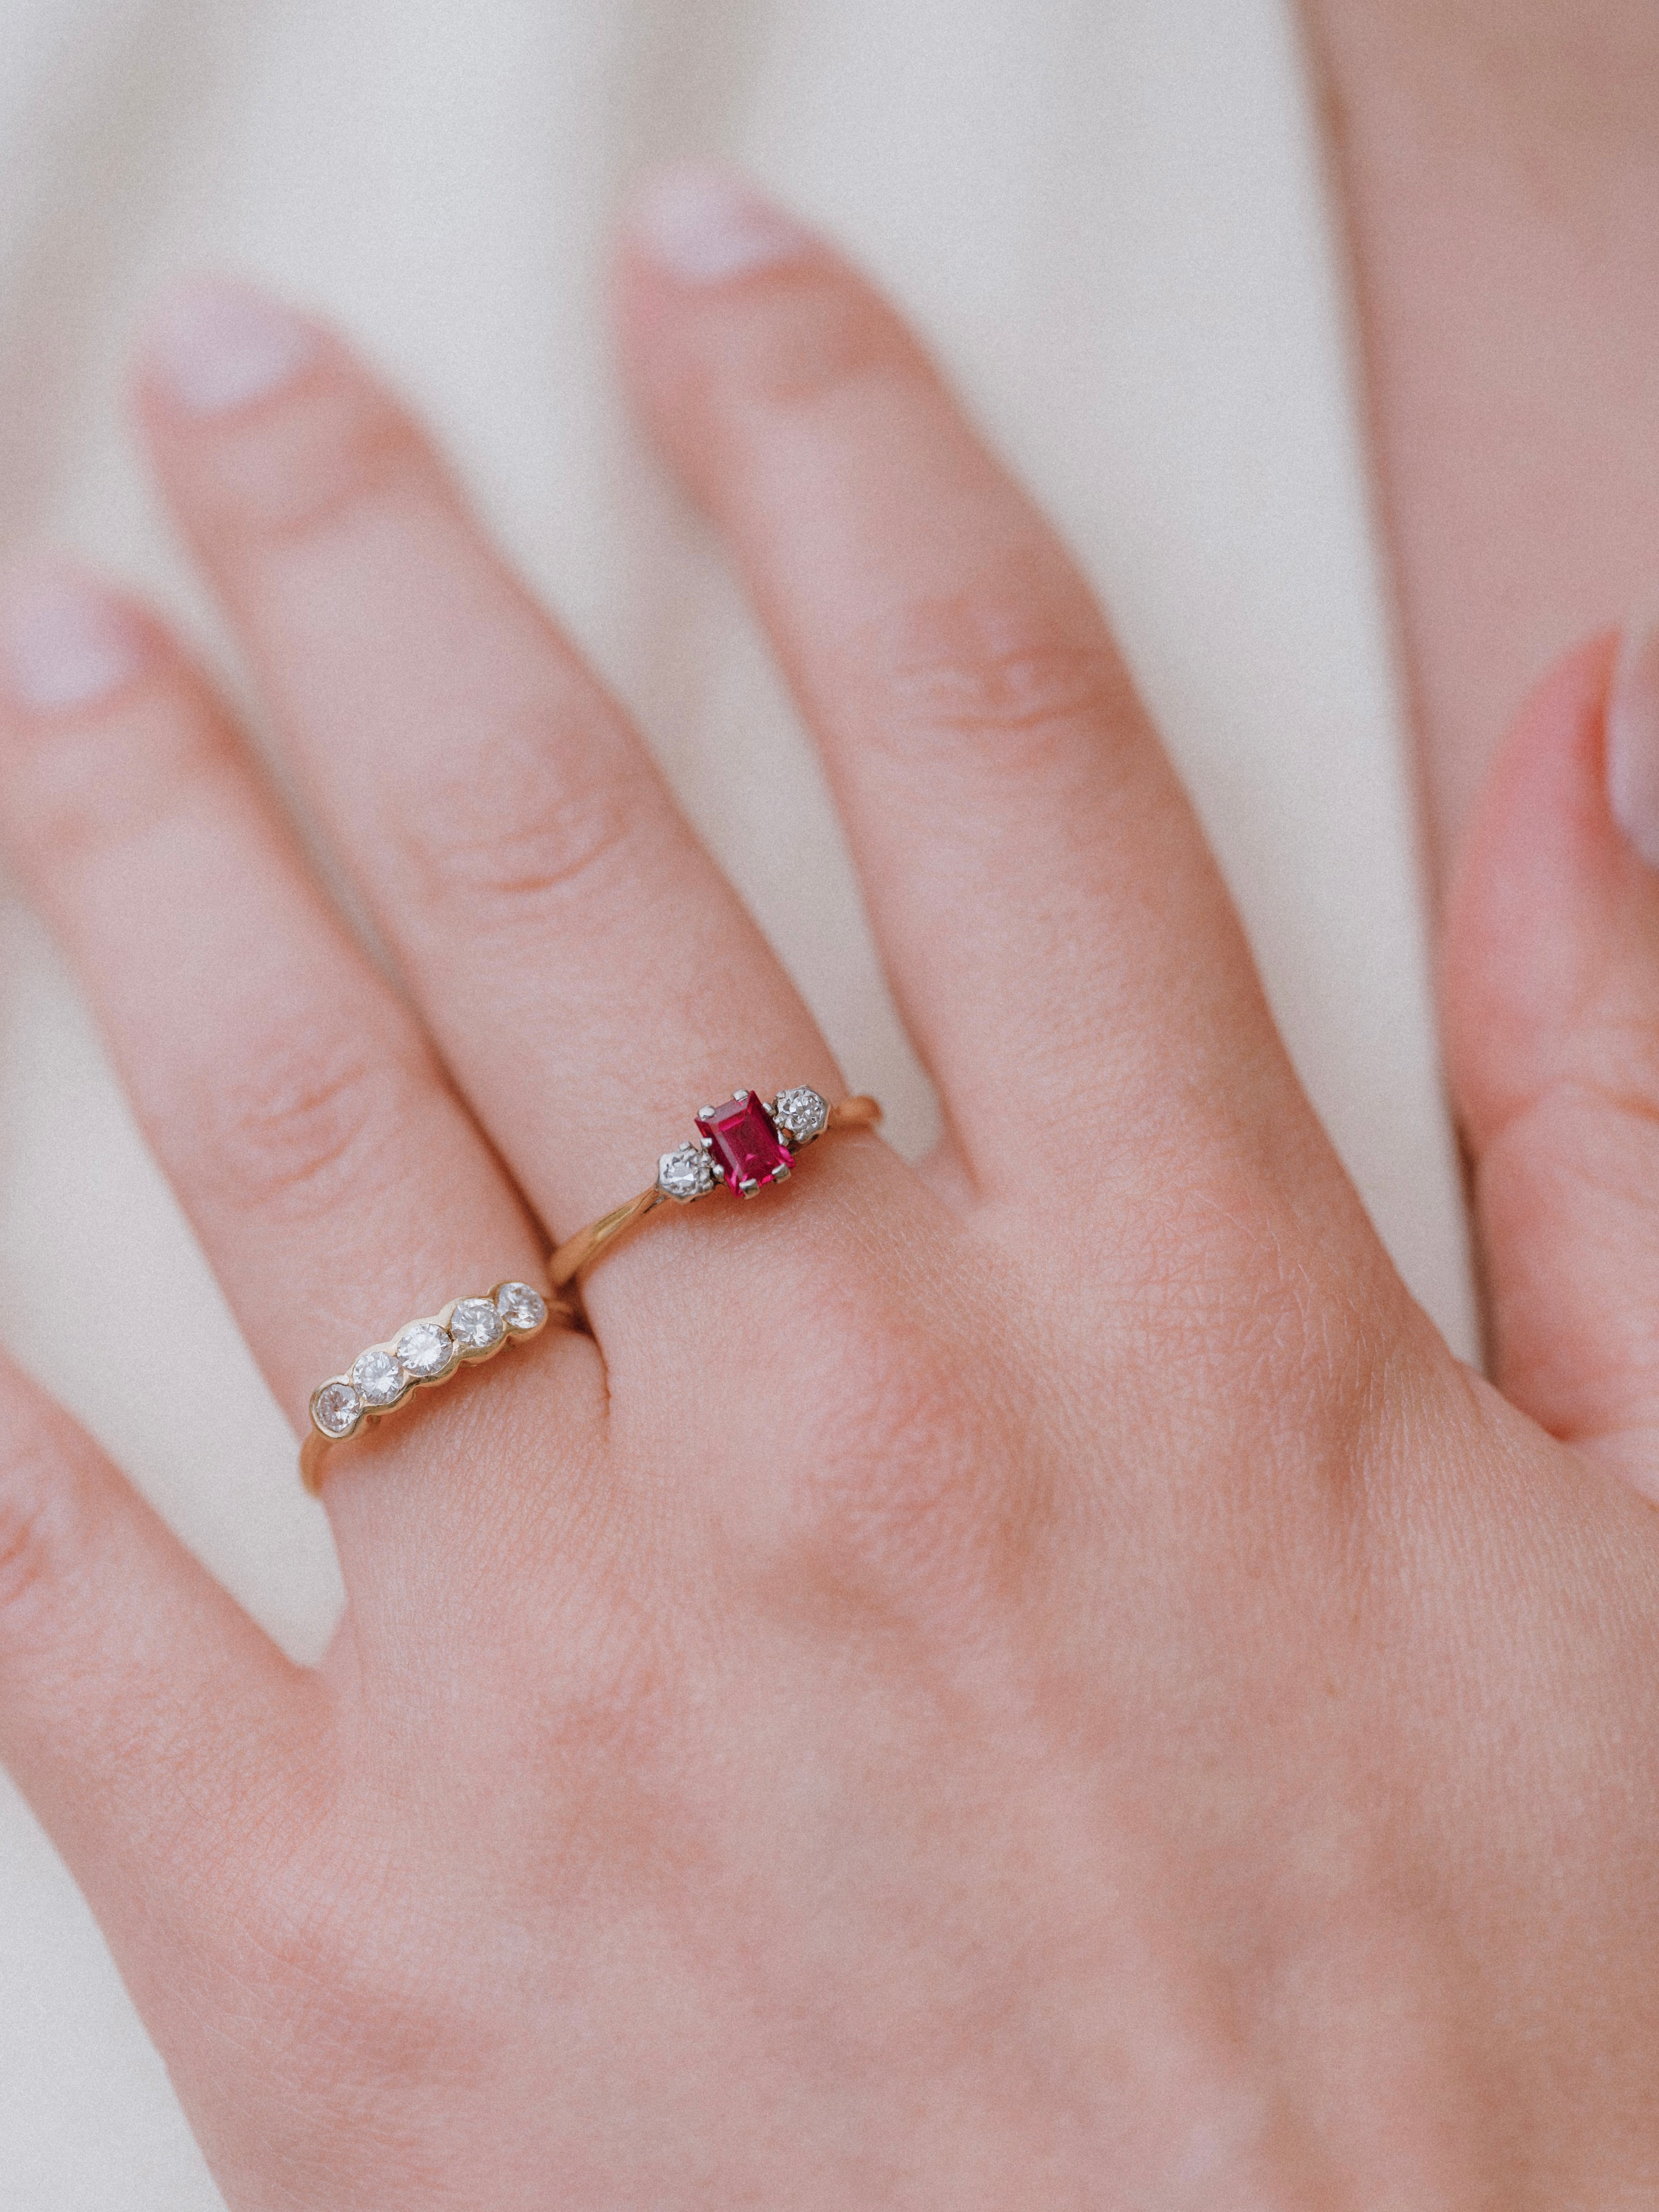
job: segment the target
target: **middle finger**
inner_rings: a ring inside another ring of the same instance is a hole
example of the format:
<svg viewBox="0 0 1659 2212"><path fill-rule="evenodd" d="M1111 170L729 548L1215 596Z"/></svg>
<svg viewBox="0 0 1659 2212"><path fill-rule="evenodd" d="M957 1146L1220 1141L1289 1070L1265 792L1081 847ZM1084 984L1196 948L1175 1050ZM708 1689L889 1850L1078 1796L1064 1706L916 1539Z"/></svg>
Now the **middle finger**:
<svg viewBox="0 0 1659 2212"><path fill-rule="evenodd" d="M684 1138L696 1106L738 1085L840 1087L827 1047L752 921L681 817L623 714L489 547L422 435L331 336L255 295L209 289L179 301L161 328L145 383L145 414L167 492L234 621L300 772L331 823L450 1064L531 1199L561 1237L649 1182L659 1152Z"/></svg>

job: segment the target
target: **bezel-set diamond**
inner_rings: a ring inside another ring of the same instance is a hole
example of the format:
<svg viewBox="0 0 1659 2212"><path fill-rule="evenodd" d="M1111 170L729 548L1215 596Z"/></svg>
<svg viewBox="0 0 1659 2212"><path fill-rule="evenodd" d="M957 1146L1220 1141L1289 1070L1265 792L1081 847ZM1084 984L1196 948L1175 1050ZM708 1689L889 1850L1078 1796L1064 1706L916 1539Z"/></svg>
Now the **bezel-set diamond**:
<svg viewBox="0 0 1659 2212"><path fill-rule="evenodd" d="M353 1385L344 1379L336 1379L323 1385L315 1395L312 1406L313 1420L321 1433L337 1442L350 1434L364 1415L364 1406Z"/></svg>
<svg viewBox="0 0 1659 2212"><path fill-rule="evenodd" d="M394 1349L398 1362L416 1381L429 1381L445 1373L456 1358L456 1344L447 1330L431 1322L421 1321L410 1324L400 1333Z"/></svg>
<svg viewBox="0 0 1659 2212"><path fill-rule="evenodd" d="M360 1355L351 1368L350 1380L367 1407L376 1411L395 1404L410 1385L410 1378L405 1372L395 1352L376 1347Z"/></svg>
<svg viewBox="0 0 1659 2212"><path fill-rule="evenodd" d="M547 1318L547 1305L543 1297L531 1285L518 1282L510 1282L501 1285L495 1293L495 1304L508 1331L515 1334L527 1334L539 1328Z"/></svg>
<svg viewBox="0 0 1659 2212"><path fill-rule="evenodd" d="M451 1314L449 1327L454 1340L464 1352L477 1352L489 1350L502 1340L507 1327L494 1299L470 1298L457 1302Z"/></svg>
<svg viewBox="0 0 1659 2212"><path fill-rule="evenodd" d="M313 1429L329 1443L339 1443L403 1403L422 1387L445 1382L463 1367L490 1359L510 1342L527 1340L546 1325L553 1313L548 1299L532 1285L516 1280L498 1284L487 1296L456 1299L437 1314L407 1323L392 1340L368 1348L357 1357L346 1374L329 1378L313 1395L309 1410Z"/></svg>

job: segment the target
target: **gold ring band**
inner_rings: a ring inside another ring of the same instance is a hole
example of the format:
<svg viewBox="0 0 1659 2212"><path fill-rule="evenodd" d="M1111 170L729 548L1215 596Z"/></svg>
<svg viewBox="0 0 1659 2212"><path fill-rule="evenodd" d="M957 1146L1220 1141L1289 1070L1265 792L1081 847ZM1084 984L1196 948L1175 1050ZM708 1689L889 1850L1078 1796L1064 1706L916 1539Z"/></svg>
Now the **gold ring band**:
<svg viewBox="0 0 1659 2212"><path fill-rule="evenodd" d="M387 1340L361 1352L345 1374L329 1378L313 1394L309 1406L310 1425L300 1453L301 1476L308 1492L318 1494L325 1453L410 1401L417 1391L449 1381L465 1366L483 1364L511 1343L527 1341L549 1324L573 1327L574 1316L562 1302L550 1301L528 1284L507 1280L485 1296L453 1299L435 1315L416 1318Z"/></svg>
<svg viewBox="0 0 1659 2212"><path fill-rule="evenodd" d="M696 1116L696 1138L661 1156L653 1184L557 1247L550 1263L550 1277L556 1291L574 1282L615 1241L663 1204L690 1204L721 1187L748 1199L766 1185L787 1181L799 1150L830 1132L876 1127L882 1110L873 1097L854 1097L833 1106L807 1086L794 1086L768 1103L750 1091L738 1091L723 1108L704 1107Z"/></svg>

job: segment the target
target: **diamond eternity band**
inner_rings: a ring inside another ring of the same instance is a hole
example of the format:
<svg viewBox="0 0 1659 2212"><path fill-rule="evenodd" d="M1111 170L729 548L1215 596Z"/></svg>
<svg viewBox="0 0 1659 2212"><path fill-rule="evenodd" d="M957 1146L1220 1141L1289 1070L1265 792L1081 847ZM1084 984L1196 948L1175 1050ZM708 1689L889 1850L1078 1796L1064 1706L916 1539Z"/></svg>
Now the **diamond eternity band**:
<svg viewBox="0 0 1659 2212"><path fill-rule="evenodd" d="M395 1337L365 1349L345 1372L323 1382L310 1398L310 1427L301 1452L301 1472L307 1488L315 1494L319 1489L324 1454L409 1401L415 1390L448 1381L465 1366L483 1364L511 1343L525 1341L539 1333L551 1319L566 1327L572 1323L570 1311L526 1283L507 1280L485 1296L465 1297L452 1301L435 1314L408 1322Z"/></svg>

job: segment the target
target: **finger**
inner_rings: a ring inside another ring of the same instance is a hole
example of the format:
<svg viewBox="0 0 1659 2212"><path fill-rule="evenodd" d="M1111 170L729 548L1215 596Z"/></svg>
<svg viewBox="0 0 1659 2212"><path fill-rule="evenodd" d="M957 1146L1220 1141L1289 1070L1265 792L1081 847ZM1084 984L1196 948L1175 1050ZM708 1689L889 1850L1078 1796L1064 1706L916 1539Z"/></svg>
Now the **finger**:
<svg viewBox="0 0 1659 2212"><path fill-rule="evenodd" d="M181 1942L197 1955L210 1920L220 1869L241 1860L262 1836L293 1837L307 1770L315 1779L325 1749L326 1707L318 1679L291 1666L184 1549L71 1421L4 1360L0 1360L0 1753L85 1893L141 2005L176 1980Z"/></svg>
<svg viewBox="0 0 1659 2212"><path fill-rule="evenodd" d="M1603 1447L1649 1494L1659 1499L1659 878L1617 826L1606 798L1603 726L1614 647L1605 639L1575 652L1549 676L1526 708L1489 775L1449 907L1444 953L1449 1062L1471 1150L1489 1293L1495 1373L1507 1395L1559 1436ZM1650 761L1659 762L1659 731L1650 718Z"/></svg>
<svg viewBox="0 0 1659 2212"><path fill-rule="evenodd" d="M146 415L167 494L236 622L303 779L333 830L453 1070L544 1218L566 1234L648 1183L660 1151L686 1136L696 1106L740 1085L839 1084L815 1026L738 902L689 830L619 709L489 549L423 438L337 342L265 302L210 294L190 299L164 325L145 387ZM245 356L262 332L264 381L222 380L227 318ZM622 1256L599 1278L609 1291Z"/></svg>
<svg viewBox="0 0 1659 2212"><path fill-rule="evenodd" d="M1053 1161L1006 1139L1012 1117L1067 1104L1109 1069L1114 1124L1168 1117L1183 1098L1207 1115L1263 1080L1277 1103L1288 1080L1235 920L1195 824L1086 586L1049 528L969 428L921 349L887 307L836 256L714 172L672 174L643 204L623 270L625 352L652 425L733 544L751 591L825 750L898 996L981 1180L1053 1187Z"/></svg>
<svg viewBox="0 0 1659 2212"><path fill-rule="evenodd" d="M82 976L143 1130L186 1210L275 1393L301 1431L312 1389L405 1322L512 1276L536 1279L543 1264L538 1235L411 1020L320 896L242 748L195 672L158 627L86 580L50 568L15 580L0 623L0 839ZM337 1514L376 1456L366 1442L335 1456L342 1479L326 1486L344 1554L374 1537L384 1501L339 1528ZM395 1512L409 1511L408 1472L400 1468Z"/></svg>

